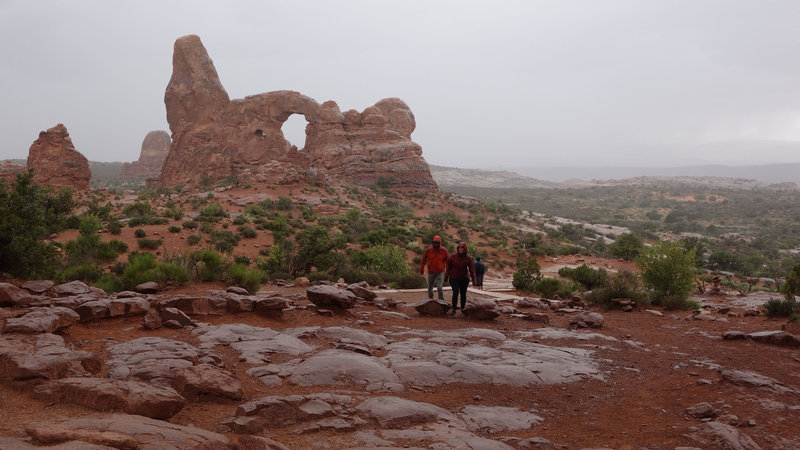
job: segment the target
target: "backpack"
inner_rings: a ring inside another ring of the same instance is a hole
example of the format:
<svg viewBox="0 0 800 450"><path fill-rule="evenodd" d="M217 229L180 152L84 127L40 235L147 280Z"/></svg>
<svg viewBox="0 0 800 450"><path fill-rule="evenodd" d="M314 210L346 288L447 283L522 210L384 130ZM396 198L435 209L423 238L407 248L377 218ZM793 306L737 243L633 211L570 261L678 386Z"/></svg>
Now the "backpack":
<svg viewBox="0 0 800 450"><path fill-rule="evenodd" d="M478 261L476 262L475 263L475 269L476 275L481 275L485 273L486 268L483 262L482 261Z"/></svg>

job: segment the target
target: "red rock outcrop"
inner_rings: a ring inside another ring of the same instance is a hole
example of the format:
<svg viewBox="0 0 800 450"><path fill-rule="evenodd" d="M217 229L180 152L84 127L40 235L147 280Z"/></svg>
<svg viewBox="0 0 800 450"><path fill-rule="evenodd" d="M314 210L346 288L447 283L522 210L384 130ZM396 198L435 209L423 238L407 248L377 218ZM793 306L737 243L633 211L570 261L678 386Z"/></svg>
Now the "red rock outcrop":
<svg viewBox="0 0 800 450"><path fill-rule="evenodd" d="M22 173L26 171L26 167L9 161L0 161L0 181L6 184L6 188L10 188L13 184L16 178L17 174Z"/></svg>
<svg viewBox="0 0 800 450"><path fill-rule="evenodd" d="M422 156L421 147L409 138L415 127L414 115L401 99L385 99L359 113L353 109L342 114L336 102L320 103L296 91L276 91L230 100L199 37L191 35L179 38L174 44L173 73L165 94L167 116L173 139L158 182L164 186L183 184L194 186L232 176L247 180L275 183L344 181L361 185L370 185L382 178L406 186L437 189L428 166ZM305 148L299 150L287 141L280 127L292 114L302 114L308 122Z"/></svg>
<svg viewBox="0 0 800 450"><path fill-rule="evenodd" d="M66 127L62 123L40 133L38 139L31 145L27 162L27 167L34 168L33 182L40 184L57 188L65 187L77 190L88 190L91 177L88 159L75 149Z"/></svg>
<svg viewBox="0 0 800 450"><path fill-rule="evenodd" d="M171 141L170 134L163 130L150 131L143 140L139 160L129 163L124 163L120 173L120 177L135 177L156 178L160 175L163 164L169 152Z"/></svg>

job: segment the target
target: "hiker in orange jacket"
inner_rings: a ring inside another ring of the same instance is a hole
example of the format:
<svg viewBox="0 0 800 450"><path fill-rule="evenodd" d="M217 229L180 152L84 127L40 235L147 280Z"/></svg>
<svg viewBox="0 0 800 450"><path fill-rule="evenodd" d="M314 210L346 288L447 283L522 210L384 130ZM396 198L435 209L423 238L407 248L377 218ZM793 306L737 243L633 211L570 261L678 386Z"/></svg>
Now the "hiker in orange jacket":
<svg viewBox="0 0 800 450"><path fill-rule="evenodd" d="M436 285L438 293L439 300L444 300L443 293L443 284L446 265L449 255L446 249L441 246L441 237L437 235L432 238L432 245L424 252L421 263L420 270L420 274L423 276L426 264L428 268L428 276L427 280L428 292L428 298L433 300L433 286Z"/></svg>

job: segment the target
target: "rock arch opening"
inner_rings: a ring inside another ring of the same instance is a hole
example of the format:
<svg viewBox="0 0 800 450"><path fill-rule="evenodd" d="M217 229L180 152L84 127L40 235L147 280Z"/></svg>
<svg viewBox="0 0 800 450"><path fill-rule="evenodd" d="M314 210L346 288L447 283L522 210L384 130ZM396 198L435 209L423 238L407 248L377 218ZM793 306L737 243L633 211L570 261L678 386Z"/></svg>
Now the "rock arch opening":
<svg viewBox="0 0 800 450"><path fill-rule="evenodd" d="M290 143L298 148L298 150L302 150L305 148L306 140L306 128L309 123L303 114L291 114L281 126L281 130L284 136Z"/></svg>

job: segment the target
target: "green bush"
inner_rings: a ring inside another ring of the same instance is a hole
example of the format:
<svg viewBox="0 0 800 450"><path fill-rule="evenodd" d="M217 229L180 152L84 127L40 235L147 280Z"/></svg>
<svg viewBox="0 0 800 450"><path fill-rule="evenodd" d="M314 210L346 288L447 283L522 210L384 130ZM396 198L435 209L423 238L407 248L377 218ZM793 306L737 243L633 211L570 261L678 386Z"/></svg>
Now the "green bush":
<svg viewBox="0 0 800 450"><path fill-rule="evenodd" d="M110 234L117 235L121 234L122 227L120 223L118 221L114 220L114 221L108 223L107 227L106 228Z"/></svg>
<svg viewBox="0 0 800 450"><path fill-rule="evenodd" d="M787 317L791 316L796 312L800 312L800 304L793 299L770 299L764 304L766 316L770 318L777 317Z"/></svg>
<svg viewBox="0 0 800 450"><path fill-rule="evenodd" d="M648 304L648 299L640 292L639 281L637 275L629 271L622 271L610 277L607 285L601 288L595 289L586 294L586 300L591 304L599 305L605 309L609 309L620 306L611 300L622 298L629 299L638 304Z"/></svg>
<svg viewBox="0 0 800 450"><path fill-rule="evenodd" d="M590 290L594 289L598 287L602 287L608 284L608 272L604 269L593 269L584 264L576 268L562 267L558 272L559 275L564 277L569 278L583 286L585 289Z"/></svg>
<svg viewBox="0 0 800 450"><path fill-rule="evenodd" d="M399 288L404 289L416 289L425 288L427 285L427 281L425 277L416 273L408 273L400 278L397 282Z"/></svg>
<svg viewBox="0 0 800 450"><path fill-rule="evenodd" d="M400 248L390 244L378 244L362 252L360 251L354 252L351 258L354 264L358 267L364 270L371 271L386 272L395 274L395 277L402 277L408 273L409 267L406 261L406 256L405 251Z"/></svg>
<svg viewBox="0 0 800 450"><path fill-rule="evenodd" d="M687 299L694 288L695 280L695 260L694 249L687 251L679 243L663 241L643 250L636 260L636 264L640 271L640 276L644 285L650 292L654 303L658 304L663 299L667 299L673 306L679 303L675 297Z"/></svg>
<svg viewBox="0 0 800 450"><path fill-rule="evenodd" d="M238 228L238 230L242 237L250 239L258 237L258 233L252 228L248 226L244 225L243 225Z"/></svg>
<svg viewBox="0 0 800 450"><path fill-rule="evenodd" d="M237 285L246 289L251 294L258 292L261 282L264 277L264 273L260 270L256 269L248 270L246 265L241 264L234 264L229 271L231 280Z"/></svg>
<svg viewBox="0 0 800 450"><path fill-rule="evenodd" d="M237 255L235 256L234 257L234 263L237 264L241 264L245 266L247 266L251 264L251 259L246 256L241 255Z"/></svg>
<svg viewBox="0 0 800 450"><path fill-rule="evenodd" d="M639 254L644 247L642 238L631 233L619 235L616 241L608 246L608 249L613 256L627 260L634 260Z"/></svg>
<svg viewBox="0 0 800 450"><path fill-rule="evenodd" d="M194 245L200 242L201 241L201 237L200 236L196 234L192 234L187 237L187 243L190 245Z"/></svg>
<svg viewBox="0 0 800 450"><path fill-rule="evenodd" d="M168 231L172 233L180 233L182 229L183 228L173 225L168 227Z"/></svg>
<svg viewBox="0 0 800 450"><path fill-rule="evenodd" d="M138 238L142 238L148 235L147 234L143 229L136 229L134 232L134 236Z"/></svg>
<svg viewBox="0 0 800 450"><path fill-rule="evenodd" d="M215 251L209 250L201 250L193 254L192 257L195 262L196 270L198 277L203 281L215 281L219 280L223 277L225 270L225 264L221 255Z"/></svg>
<svg viewBox="0 0 800 450"><path fill-rule="evenodd" d="M64 189L54 195L41 186L32 183L33 169L18 174L10 191L6 187L5 183L0 182L0 272L6 272L15 277L24 279L35 278L52 278L59 267L56 246L44 241L50 234L63 230L75 205L71 191Z"/></svg>
<svg viewBox="0 0 800 450"><path fill-rule="evenodd" d="M154 250L161 246L163 241L160 239L143 239L138 239L138 244L141 249Z"/></svg>
<svg viewBox="0 0 800 450"><path fill-rule="evenodd" d="M542 279L542 276L539 264L535 257L522 256L517 261L517 269L512 277L512 285L518 290L528 292L533 292L536 282Z"/></svg>
<svg viewBox="0 0 800 450"><path fill-rule="evenodd" d="M245 217L240 215L240 216L235 217L233 220L233 224L236 225L243 225L247 222L245 218Z"/></svg>
<svg viewBox="0 0 800 450"><path fill-rule="evenodd" d="M62 271L58 281L65 282L79 280L90 283L99 279L102 274L102 269L95 264L87 263L68 267Z"/></svg>
<svg viewBox="0 0 800 450"><path fill-rule="evenodd" d="M197 222L191 221L186 221L182 223L182 227L185 229L197 229L199 225L198 224Z"/></svg>
<svg viewBox="0 0 800 450"><path fill-rule="evenodd" d="M564 289L562 285L561 280L554 278L550 278L544 277L536 281L533 285L533 291L541 295L541 297L551 299L560 291Z"/></svg>
<svg viewBox="0 0 800 450"><path fill-rule="evenodd" d="M320 271L311 271L305 276L311 281L336 281L336 276L328 272Z"/></svg>

